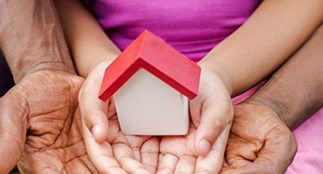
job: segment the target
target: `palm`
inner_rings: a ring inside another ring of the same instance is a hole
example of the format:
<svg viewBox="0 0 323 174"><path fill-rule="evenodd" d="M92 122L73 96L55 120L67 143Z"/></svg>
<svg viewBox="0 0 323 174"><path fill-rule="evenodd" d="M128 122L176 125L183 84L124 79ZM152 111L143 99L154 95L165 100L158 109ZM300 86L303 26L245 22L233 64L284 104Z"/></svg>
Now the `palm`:
<svg viewBox="0 0 323 174"><path fill-rule="evenodd" d="M42 126L36 129L34 133L30 133L27 137L26 145L24 154L19 163L20 168L27 171L31 173L81 173L97 173L94 167L90 161L85 148L84 142L80 133L81 127L80 117L78 113L74 115L69 115L63 120L59 119L57 120L53 120L53 122L57 121L57 124L51 125L53 123L47 123L39 120L38 124L42 124ZM50 130L45 130L48 128Z"/></svg>
<svg viewBox="0 0 323 174"><path fill-rule="evenodd" d="M168 136L162 137L160 145L160 156L158 166L158 172L163 173L216 173L219 171L222 164L223 153L229 131L230 124L217 139L215 143L211 147L210 152L204 157L199 156L195 153L194 148L194 143L197 129L192 122L187 135L179 136Z"/></svg>
<svg viewBox="0 0 323 174"><path fill-rule="evenodd" d="M22 113L17 117L21 118L20 122L16 123L15 127L22 127L22 131L26 131L26 137L21 137L17 142L19 145L24 143L24 138L26 138L23 154L18 164L20 169L28 173L78 173L79 170L83 173L97 173L87 155L85 148L84 142L81 135L81 125L79 112L76 112L77 104L77 94L82 83L82 79L76 76L61 72L44 71L35 73L26 77L7 94L10 102L23 105L19 106L13 104L10 108L11 111L18 108L14 113Z"/></svg>
<svg viewBox="0 0 323 174"><path fill-rule="evenodd" d="M91 159L100 171L106 173L155 173L157 165L158 159L159 145L159 141L160 141L158 137L142 136L136 136L124 135L120 129L118 120L116 115L109 117L109 131L108 136L105 142L99 145L94 139L89 130L84 126L83 129L84 134L87 144L87 148Z"/></svg>
<svg viewBox="0 0 323 174"><path fill-rule="evenodd" d="M235 107L235 114L226 152L225 162L223 168L223 172L233 172L237 169L241 172L251 170L266 173L283 173L291 162L295 153L296 149L295 141L290 131L275 113L267 107L254 103L248 103L246 102Z"/></svg>
<svg viewBox="0 0 323 174"><path fill-rule="evenodd" d="M183 167L182 169L177 169L177 173L181 170L184 170L181 172L186 173L192 173L198 157L194 152L194 139L196 131L196 127L192 124L190 124L190 126L189 131L187 135L179 136L168 136L162 137L161 143L160 146L160 154L159 171L165 173L175 173L175 170L178 163L179 165L179 161L187 163L187 164L190 168Z"/></svg>

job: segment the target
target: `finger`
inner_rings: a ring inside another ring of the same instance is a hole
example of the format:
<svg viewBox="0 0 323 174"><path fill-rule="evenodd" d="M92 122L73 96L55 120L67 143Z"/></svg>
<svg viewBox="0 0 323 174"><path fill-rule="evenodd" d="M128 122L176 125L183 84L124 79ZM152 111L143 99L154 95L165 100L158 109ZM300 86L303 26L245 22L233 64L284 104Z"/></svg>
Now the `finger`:
<svg viewBox="0 0 323 174"><path fill-rule="evenodd" d="M175 169L175 173L187 174L194 173L196 161L197 160L196 157L191 156L187 156L183 155L185 156L181 156L177 164Z"/></svg>
<svg viewBox="0 0 323 174"><path fill-rule="evenodd" d="M222 170L221 172L222 174L226 174L247 173L285 173L285 170L277 169L276 167L272 166L271 162L267 161L268 162L264 161L261 162L247 163L243 166L237 168Z"/></svg>
<svg viewBox="0 0 323 174"><path fill-rule="evenodd" d="M208 153L211 148L211 144L213 144L218 136L220 135L225 128L230 122L232 118L233 113L232 108L232 104L230 98L228 101L227 97L221 97L211 93L203 103L200 110L200 113L193 113L199 115L192 115L193 120L199 117L201 118L200 124L198 126L194 143L195 149L197 155L204 156Z"/></svg>
<svg viewBox="0 0 323 174"><path fill-rule="evenodd" d="M109 143L105 142L105 143L98 144L91 133L87 128L85 124L84 120L82 120L83 135L87 151L90 159L93 163L97 170L101 173L115 173L126 174L127 172L123 170L115 158L114 159L112 148Z"/></svg>
<svg viewBox="0 0 323 174"><path fill-rule="evenodd" d="M146 168L152 173L156 173L158 161L159 155L159 145L160 141L158 137L154 137L145 142L142 146L141 151L141 161Z"/></svg>
<svg viewBox="0 0 323 174"><path fill-rule="evenodd" d="M133 156L134 154L134 159L138 161L141 161L141 157L140 148L132 148Z"/></svg>
<svg viewBox="0 0 323 174"><path fill-rule="evenodd" d="M178 162L178 158L175 156L171 154L166 154L162 157L162 161L159 162L158 167L157 174L173 174L175 170L176 166Z"/></svg>
<svg viewBox="0 0 323 174"><path fill-rule="evenodd" d="M219 173L219 172L221 169L223 163L224 155L228 138L229 136L231 125L232 124L229 124L217 139L213 145L209 153L204 157L199 157L196 164L196 168L195 172L196 174L203 173Z"/></svg>
<svg viewBox="0 0 323 174"><path fill-rule="evenodd" d="M28 111L28 105L26 101L18 96L15 96L13 91L9 91L5 96L0 99L0 117L1 115L0 124L0 141L1 139L0 148L0 173L8 173L15 166L19 159L22 153L24 148L24 144L26 137L26 122Z"/></svg>
<svg viewBox="0 0 323 174"><path fill-rule="evenodd" d="M241 141L241 140L238 136L233 133L231 133L230 137L226 151L226 157L225 157L230 167L237 168L245 165L250 163L256 159L257 158L257 154L259 150L261 147L261 145L252 143L250 143L247 141Z"/></svg>
<svg viewBox="0 0 323 174"><path fill-rule="evenodd" d="M271 173L285 173L288 167L292 162L297 150L297 144L291 132L286 132L278 131L275 133L269 134L266 138L268 139L267 140L258 155L257 159L252 163L248 165L246 165L240 170L251 171L261 171L261 170L270 172Z"/></svg>
<svg viewBox="0 0 323 174"><path fill-rule="evenodd" d="M102 68L96 69L88 76L83 85L79 94L79 104L82 118L83 118L87 127L92 133L96 141L100 143L104 142L108 135L108 120L107 116L108 112L108 106L109 102L104 102L99 99L98 96L100 86L104 71L104 67L100 67Z"/></svg>
<svg viewBox="0 0 323 174"><path fill-rule="evenodd" d="M150 173L140 161L136 160L132 150L128 145L121 143L116 143L118 144L113 144L113 153L114 153L116 158L120 164L122 168L126 170L128 173L132 173L137 174L135 173L142 174L148 174Z"/></svg>
<svg viewBox="0 0 323 174"><path fill-rule="evenodd" d="M226 171L228 173L284 173L292 161L296 152L297 148L296 142L291 133L283 132L277 132L277 134L271 133L265 138L267 139L259 153L257 154L257 158L253 161L246 162L242 165L233 169Z"/></svg>

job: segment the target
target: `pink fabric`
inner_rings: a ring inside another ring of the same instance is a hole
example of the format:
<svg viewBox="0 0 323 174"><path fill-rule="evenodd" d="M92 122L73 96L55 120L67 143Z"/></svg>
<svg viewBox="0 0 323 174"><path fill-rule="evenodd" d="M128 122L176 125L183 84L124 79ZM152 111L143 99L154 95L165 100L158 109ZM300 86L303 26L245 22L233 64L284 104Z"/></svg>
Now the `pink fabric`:
<svg viewBox="0 0 323 174"><path fill-rule="evenodd" d="M288 169L286 173L289 174L323 174L323 124L323 108L322 108L313 115L297 128L293 132L294 135L298 144L298 149L294 160ZM254 93L261 87L263 83L261 83L242 94L232 99L233 103L236 104L241 102L249 97Z"/></svg>
<svg viewBox="0 0 323 174"><path fill-rule="evenodd" d="M203 57L216 45L240 27L256 8L260 2L260 0L195 0L104 0L85 0L85 2L109 37L123 51L145 28L163 38L167 42L192 60L199 60Z"/></svg>
<svg viewBox="0 0 323 174"><path fill-rule="evenodd" d="M149 30L163 38L170 44L192 60L197 61L204 57L209 51L243 24L256 8L259 4L260 0L182 0L87 0L83 0L86 4L113 42L122 50L145 29ZM319 125L323 123L323 111L321 110L294 131L299 147L295 160L288 170L289 174L302 173L309 173L314 174L323 173L323 126ZM261 85L258 85L245 93L233 99L234 103L244 100L254 93Z"/></svg>

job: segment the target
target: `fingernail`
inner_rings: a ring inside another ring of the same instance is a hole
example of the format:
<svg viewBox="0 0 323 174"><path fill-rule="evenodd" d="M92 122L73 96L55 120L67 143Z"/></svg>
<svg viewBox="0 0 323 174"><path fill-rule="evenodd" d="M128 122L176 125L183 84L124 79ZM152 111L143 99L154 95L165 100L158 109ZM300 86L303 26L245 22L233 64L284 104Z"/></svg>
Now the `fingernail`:
<svg viewBox="0 0 323 174"><path fill-rule="evenodd" d="M207 154L210 150L211 145L210 144L207 140L204 139L200 141L199 146L201 150L202 150L204 154Z"/></svg>

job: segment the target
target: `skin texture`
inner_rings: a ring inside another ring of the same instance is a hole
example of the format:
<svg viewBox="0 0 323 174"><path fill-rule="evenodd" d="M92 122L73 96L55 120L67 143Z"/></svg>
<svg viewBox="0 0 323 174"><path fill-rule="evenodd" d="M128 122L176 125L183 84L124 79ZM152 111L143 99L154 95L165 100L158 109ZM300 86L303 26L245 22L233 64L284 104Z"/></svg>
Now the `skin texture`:
<svg viewBox="0 0 323 174"><path fill-rule="evenodd" d="M97 173L96 169L94 168L87 155L84 142L81 133L81 126L80 115L77 109L77 95L83 81L83 79L73 75L63 72L55 72L46 70L42 70L26 76L5 95L0 99L0 113L2 117L0 124L2 129L1 140L6 143L1 144L0 150L1 158L0 162L1 168L1 173L6 173L12 168L19 159L18 167L22 173L78 173L82 170L82 173Z"/></svg>
<svg viewBox="0 0 323 174"><path fill-rule="evenodd" d="M317 75L323 73L323 61L322 57L323 53L322 49L323 41L323 26L320 26L302 47L288 60L259 91L246 101L234 107L235 115L226 151L225 162L222 171L224 173L284 173L291 162L296 152L297 145L291 132L294 129L319 109L323 106L323 97L322 88L323 82L322 77Z"/></svg>
<svg viewBox="0 0 323 174"><path fill-rule="evenodd" d="M224 164L221 173L271 173L273 174L284 173L291 162L296 152L297 145L291 132L278 115L269 108L257 103L245 102L234 107L235 113L231 131L227 146Z"/></svg>
<svg viewBox="0 0 323 174"><path fill-rule="evenodd" d="M51 1L46 0L38 2L33 0L31 1L22 2L18 0L4 0L0 2L0 12L1 16L0 25L0 46L5 56L7 62L14 77L15 83L17 83L25 76L29 73L40 70L56 70L68 72L75 75L74 67L68 52L62 31L57 18L56 11Z"/></svg>
<svg viewBox="0 0 323 174"><path fill-rule="evenodd" d="M16 85L5 95L0 100L0 138L2 143L0 145L0 173L8 173L18 161L19 168L22 173L81 173L97 173L87 155L81 132L81 126L80 115L77 109L77 95L83 81L83 79L75 75L74 68L68 52L52 1L46 0L42 1L34 0L27 1L13 0L4 0L0 2L0 44L13 75Z"/></svg>

